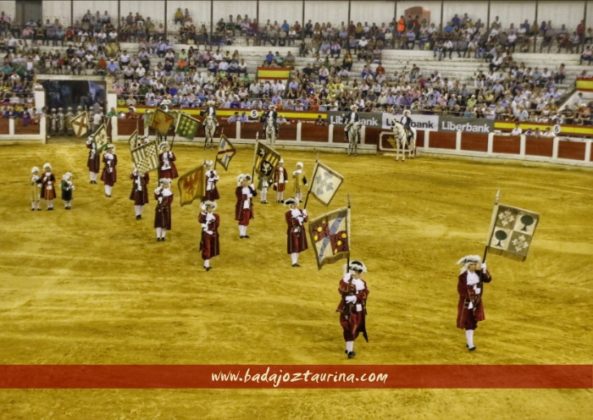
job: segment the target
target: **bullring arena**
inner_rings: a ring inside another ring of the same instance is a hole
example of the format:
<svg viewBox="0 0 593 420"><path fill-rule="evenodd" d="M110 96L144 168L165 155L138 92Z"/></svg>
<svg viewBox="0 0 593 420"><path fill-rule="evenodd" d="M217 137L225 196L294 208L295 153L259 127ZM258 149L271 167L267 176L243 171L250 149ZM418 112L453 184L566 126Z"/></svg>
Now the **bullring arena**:
<svg viewBox="0 0 593 420"><path fill-rule="evenodd" d="M265 206L256 196L248 240L240 239L234 217L237 174L252 172L255 140L262 133L259 121L229 122L235 111L217 104L217 144L221 129L238 150L226 171L218 165L220 255L212 259L213 270L204 271L200 254L199 200L180 207L176 180L173 186L172 227L165 242L156 242L153 224L157 171L150 171L149 198L142 220L136 220L130 195L132 162L127 141L135 129L154 138L142 115L156 107L137 102L131 109L117 92L117 76L36 74L36 78L62 81L91 79L106 86L102 112L117 109L107 121L118 158L118 179L111 198L105 197L102 183L88 183L86 138L52 132L50 112L28 125L15 115L0 119L0 216L2 220L0 307L0 371L9 366L75 365L216 366L331 366L332 371L359 365L380 373L382 366L584 366L591 371L580 386L491 386L478 380L478 386L412 386L395 389L262 387L152 387L148 378L144 387L52 387L12 386L0 377L1 418L332 418L350 416L365 418L505 418L582 419L593 415L591 330L593 229L592 141L586 123L522 120L522 133L510 133L515 121L413 111L411 118L435 125L416 127L417 157L395 160L389 130L380 123L387 110L367 109L364 115L380 124L363 126L359 153L349 157L341 119L347 110L277 110L287 121L280 126L275 146L290 173L300 161L310 182L316 159L342 174L345 180L328 208L311 198L307 205L310 219L351 203L350 258L363 260L369 271L363 274L369 289L366 325L370 340L356 339L356 358L347 359L336 309L340 299L337 289L346 259L318 268L311 247L300 255L300 267L292 267L286 248L286 206L275 202L271 189ZM300 20L324 21L318 14L340 7L339 20L379 22L386 9L397 17L416 4L432 10L436 25L466 11L491 24L498 14L506 26L520 13L531 20L536 6L541 20L555 11L549 2L444 2L384 2L380 1L302 2L149 2L102 1L91 9L122 17L139 11L161 23L165 8L172 40L178 34L173 18L176 8L188 8L196 23L235 15L239 3L262 22L281 18L281 6ZM466 254L483 254L489 231L494 198L500 190L501 202L537 212L541 218L526 260L522 262L489 253L487 263L494 280L484 288L485 319L476 331L476 352L466 350L464 332L456 327L458 259ZM57 179L70 170L75 188L72 210L66 212L58 195L54 211L30 211L30 169L50 161ZM475 58L436 62L431 51L385 49L382 57L412 62L453 75L488 64ZM202 128L192 141L175 135L173 147L180 175L216 156L216 148L205 149ZM566 103L573 103L587 78L576 78L588 67L579 65L579 53L558 55L567 64ZM83 15L92 2L73 1L62 13L54 2L43 1L42 17L67 21ZM246 38L237 32L229 49L263 57L272 46L245 46ZM35 107L50 105L40 82L31 91ZM552 55L529 52L518 55L527 61L556 63ZM13 2L3 1L0 5L12 17L21 13ZM584 2L567 2L566 13L583 11ZM257 74L260 62L248 62L249 73ZM201 105L186 112L201 119ZM35 383L35 378L15 378L16 383ZM296 66L307 65L309 57L298 57ZM566 16L567 27L581 20ZM137 52L130 41L119 45ZM541 132L557 130L553 136L540 136ZM313 123L319 114L324 123Z"/></svg>

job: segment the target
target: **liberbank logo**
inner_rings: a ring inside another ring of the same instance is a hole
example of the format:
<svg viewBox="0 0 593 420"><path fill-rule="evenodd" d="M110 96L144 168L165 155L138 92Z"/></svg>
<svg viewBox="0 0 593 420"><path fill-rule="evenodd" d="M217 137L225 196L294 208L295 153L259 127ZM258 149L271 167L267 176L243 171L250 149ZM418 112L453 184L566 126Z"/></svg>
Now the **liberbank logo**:
<svg viewBox="0 0 593 420"><path fill-rule="evenodd" d="M443 131L457 131L479 133L488 133L492 130L493 124L492 120L482 119L468 119L457 117L452 117L442 116L440 122L440 129Z"/></svg>

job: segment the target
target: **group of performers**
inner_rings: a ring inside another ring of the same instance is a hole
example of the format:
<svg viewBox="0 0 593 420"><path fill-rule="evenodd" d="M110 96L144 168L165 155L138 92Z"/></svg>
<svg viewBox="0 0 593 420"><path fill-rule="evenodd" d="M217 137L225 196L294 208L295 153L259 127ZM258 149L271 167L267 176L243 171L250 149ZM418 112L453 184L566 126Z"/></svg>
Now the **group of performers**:
<svg viewBox="0 0 593 420"><path fill-rule="evenodd" d="M47 211L54 211L54 201L57 196L56 187L56 178L52 171L52 167L50 163L43 164L43 173L41 173L38 167L31 168L31 177L30 181L31 191L31 211L41 211L40 205L42 199L45 201ZM60 185L62 202L63 201L65 210L71 210L72 206L73 194L75 187L73 181L73 176L71 172L64 172Z"/></svg>

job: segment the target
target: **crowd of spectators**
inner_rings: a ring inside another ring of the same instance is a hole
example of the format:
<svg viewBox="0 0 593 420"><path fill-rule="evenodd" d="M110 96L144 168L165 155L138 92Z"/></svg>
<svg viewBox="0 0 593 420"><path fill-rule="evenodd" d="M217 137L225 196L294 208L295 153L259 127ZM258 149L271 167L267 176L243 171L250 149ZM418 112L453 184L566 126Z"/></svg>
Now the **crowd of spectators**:
<svg viewBox="0 0 593 420"><path fill-rule="evenodd" d="M287 81L255 81L247 73L247 65L237 49L232 52L218 47L195 45L176 50L164 36L149 36L159 30L155 24L138 13L123 17L118 34L108 13L87 12L80 20L80 27L62 39L49 38L48 27L62 28L58 21L44 25L44 34L34 43L28 43L9 30L10 18L0 14L6 54L2 63L2 86L3 110L25 109L32 104L32 84L35 73L102 74L111 76L121 104L157 106L164 100L175 106L191 108L202 107L207 100L216 100L217 106L242 110L261 109L273 104L280 110L313 111L346 110L355 102L362 111L398 111L409 109L419 113L448 113L461 116L524 121L589 123L591 113L588 104L559 111L558 105L563 93L556 87L565 80L565 68L528 67L513 60L513 51L522 51L520 38L533 36L534 26L525 22L515 31L513 25L504 32L497 17L487 30L481 22L455 15L442 31L417 19L401 19L389 25L361 24L335 27L331 25L308 22L303 26L267 22L263 27L266 34L284 32L287 45L290 32L294 31L293 41L305 35L310 42L314 59L295 69ZM487 69L477 71L471 80L454 80L443 77L437 72L423 72L416 64L394 73L382 67L380 50L386 46L432 50L436 59L453 58L453 54L481 58L487 63ZM227 38L242 34L249 38L259 37L259 30L251 18L238 16L217 24L217 32ZM295 67L297 60L290 52L285 56L271 50L263 60L263 65ZM112 46L122 33L139 44L137 52L120 51ZM185 29L194 27L189 10L175 12L175 24ZM257 42L261 44L282 45L279 39L266 35ZM38 44L62 44L66 46L51 52L39 48ZM361 74L352 74L352 68L355 58L364 62ZM551 22L537 27L537 34L552 32ZM584 48L584 61L593 56L590 48ZM578 45L591 41L585 32Z"/></svg>

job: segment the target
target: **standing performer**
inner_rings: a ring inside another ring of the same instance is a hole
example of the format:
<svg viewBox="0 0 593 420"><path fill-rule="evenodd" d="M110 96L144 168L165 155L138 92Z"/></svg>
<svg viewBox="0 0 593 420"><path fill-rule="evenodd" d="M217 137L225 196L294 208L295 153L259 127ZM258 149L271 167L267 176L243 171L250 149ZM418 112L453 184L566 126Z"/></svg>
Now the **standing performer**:
<svg viewBox="0 0 593 420"><path fill-rule="evenodd" d="M219 237L218 230L220 223L220 216L214 212L217 206L215 202L211 201L206 201L201 206L202 210L199 215L198 220L202 228L202 234L199 248L204 261L203 266L206 271L211 270L210 259L220 254L219 245Z"/></svg>
<svg viewBox="0 0 593 420"><path fill-rule="evenodd" d="M46 202L48 212L54 210L54 205L53 201L56 197L55 184L55 176L53 175L51 166L48 162L43 165L44 173L41 177L41 196Z"/></svg>
<svg viewBox="0 0 593 420"><path fill-rule="evenodd" d="M303 162L297 162L295 171L293 171L294 189L294 196L295 200L300 203L302 200L302 195L304 187L307 183L307 180L303 168Z"/></svg>
<svg viewBox="0 0 593 420"><path fill-rule="evenodd" d="M40 211L41 185L42 187L41 181L41 177L39 174L39 168L34 166L31 170L31 211Z"/></svg>
<svg viewBox="0 0 593 420"><path fill-rule="evenodd" d="M110 198L112 195L112 189L117 180L117 156L115 151L115 147L113 144L109 144L106 151L103 155L103 159L104 165L101 177L101 179L104 183L104 192L106 197Z"/></svg>
<svg viewBox="0 0 593 420"><path fill-rule="evenodd" d="M459 295L457 321L457 328L465 329L466 341L466 346L470 352L476 350L473 339L474 331L477 327L477 323L485 319L484 309L482 300L483 292L483 283L489 283L492 279L487 269L486 263L481 263L481 258L476 255L469 255L460 259L458 262L462 266L458 280L457 290Z"/></svg>
<svg viewBox="0 0 593 420"><path fill-rule="evenodd" d="M340 281L338 291L341 296L341 300L336 311L340 313L340 323L343 329L343 335L345 342L345 353L349 359L353 358L356 354L354 350L354 341L361 332L368 343L368 338L366 330L366 303L369 292L366 283L361 277L361 273L366 272L366 266L360 261L355 260L350 262L348 267L348 271Z"/></svg>
<svg viewBox="0 0 593 420"><path fill-rule="evenodd" d="M167 178L160 179L160 185L154 190L154 195L156 202L154 225L156 232L157 241L166 241L166 232L172 228L172 222L171 205L173 201L173 193L170 188L171 184L171 179Z"/></svg>
<svg viewBox="0 0 593 420"><path fill-rule="evenodd" d="M268 111L267 111L262 114L261 121L263 124L264 129L263 130L263 139L266 136L265 129L268 119L272 119L273 123L273 126L275 130L275 136L278 137L279 130L278 125L278 113L276 110L276 106L272 104L270 105L269 106Z"/></svg>
<svg viewBox="0 0 593 420"><path fill-rule="evenodd" d="M273 182L274 182L273 187L276 191L277 203L284 203L283 197L287 182L288 182L288 178L286 169L284 167L284 160L280 159L277 166L274 171Z"/></svg>
<svg viewBox="0 0 593 420"><path fill-rule="evenodd" d="M202 112L202 116L207 117L212 117L217 127L219 125L216 116L215 100L208 100L206 109Z"/></svg>
<svg viewBox="0 0 593 420"><path fill-rule="evenodd" d="M284 202L288 205L289 209L285 214L285 218L287 223L287 251L291 258L292 267L300 267L298 261L299 253L307 249L308 248L306 236L306 231L303 224L308 221L308 215L306 210L299 210L297 200L290 198Z"/></svg>
<svg viewBox="0 0 593 420"><path fill-rule="evenodd" d="M203 199L204 200L214 201L220 198L218 190L216 185L219 179L217 172L213 169L214 165L213 160L208 160L204 162L205 172L205 179L206 183L205 192Z"/></svg>
<svg viewBox="0 0 593 420"><path fill-rule="evenodd" d="M249 238L247 231L250 219L254 218L253 206L253 202L252 198L257 195L255 188L251 182L252 180L250 175L246 174L241 174L238 178L238 185L236 189L236 197L237 199L235 211L235 218L238 222L239 228L239 234L241 239L245 238Z"/></svg>
<svg viewBox="0 0 593 420"><path fill-rule="evenodd" d="M273 173L273 168L271 164L267 160L263 160L259 169L257 172L258 178L258 188L260 192L260 200L261 204L267 204L267 193L271 180Z"/></svg>
<svg viewBox="0 0 593 420"><path fill-rule="evenodd" d="M161 152L159 155L159 161L158 174L159 178L165 178L174 179L178 177L178 174L175 163L176 157L174 153L170 149L169 145L165 140L158 146Z"/></svg>
<svg viewBox="0 0 593 420"><path fill-rule="evenodd" d="M86 146L89 150L87 162L87 166L89 170L89 179L91 184L97 184L97 178L100 168L100 161L101 157L99 152L97 150L96 144L94 140L93 136L89 136L86 142Z"/></svg>
<svg viewBox="0 0 593 420"><path fill-rule="evenodd" d="M132 188L131 193L129 199L134 201L134 209L136 220L140 220L142 218L143 206L149 202L148 195L148 188L149 176L148 172L142 174L137 168L135 164L134 166L130 178L132 181Z"/></svg>
<svg viewBox="0 0 593 420"><path fill-rule="evenodd" d="M73 192L75 187L72 181L72 175L70 172L66 172L62 177L61 186L61 197L64 202L65 209L69 211L72 207Z"/></svg>

